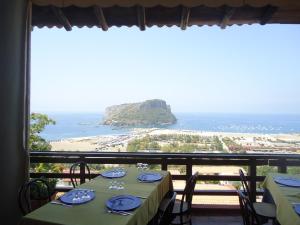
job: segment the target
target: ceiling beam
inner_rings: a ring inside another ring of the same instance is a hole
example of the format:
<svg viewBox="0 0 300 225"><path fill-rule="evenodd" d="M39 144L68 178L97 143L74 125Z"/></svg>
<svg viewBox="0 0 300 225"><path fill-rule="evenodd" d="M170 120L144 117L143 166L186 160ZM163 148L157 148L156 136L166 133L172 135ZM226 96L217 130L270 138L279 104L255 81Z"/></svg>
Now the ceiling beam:
<svg viewBox="0 0 300 225"><path fill-rule="evenodd" d="M102 29L103 31L107 31L109 27L108 26L104 13L102 8L97 6L94 6L93 8L95 16L96 16L98 24Z"/></svg>
<svg viewBox="0 0 300 225"><path fill-rule="evenodd" d="M190 8L184 7L182 9L181 16L180 27L183 31L184 30L187 28L189 22L190 14Z"/></svg>
<svg viewBox="0 0 300 225"><path fill-rule="evenodd" d="M264 8L262 15L260 19L260 23L261 25L265 25L272 17L275 12L276 12L278 8L270 5L269 5L265 7Z"/></svg>
<svg viewBox="0 0 300 225"><path fill-rule="evenodd" d="M145 8L141 6L137 6L137 19L138 25L141 31L144 31L146 28L146 23Z"/></svg>
<svg viewBox="0 0 300 225"><path fill-rule="evenodd" d="M233 15L234 15L236 9L235 8L231 8L227 7L226 6L225 11L219 25L222 28L220 29L225 29Z"/></svg>
<svg viewBox="0 0 300 225"><path fill-rule="evenodd" d="M51 8L55 16L58 20L60 24L62 24L67 31L71 31L72 29L72 27L68 19L60 8L52 6L51 7Z"/></svg>

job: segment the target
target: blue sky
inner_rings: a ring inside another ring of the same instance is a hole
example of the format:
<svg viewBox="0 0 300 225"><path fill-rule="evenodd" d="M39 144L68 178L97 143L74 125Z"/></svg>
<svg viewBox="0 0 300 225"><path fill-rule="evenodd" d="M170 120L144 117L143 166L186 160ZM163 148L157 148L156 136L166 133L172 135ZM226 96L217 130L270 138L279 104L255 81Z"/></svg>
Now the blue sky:
<svg viewBox="0 0 300 225"><path fill-rule="evenodd" d="M101 112L109 105L140 101L157 98L166 100L174 112L262 113L292 113L300 114L300 25L246 25L227 27L224 31L218 27L192 27L183 32L178 28L148 28L144 33L135 28L111 28L108 32L104 32L97 28L74 28L70 33L62 29L35 28L32 34L32 54L31 107L32 111L46 112L53 111L90 111Z"/></svg>

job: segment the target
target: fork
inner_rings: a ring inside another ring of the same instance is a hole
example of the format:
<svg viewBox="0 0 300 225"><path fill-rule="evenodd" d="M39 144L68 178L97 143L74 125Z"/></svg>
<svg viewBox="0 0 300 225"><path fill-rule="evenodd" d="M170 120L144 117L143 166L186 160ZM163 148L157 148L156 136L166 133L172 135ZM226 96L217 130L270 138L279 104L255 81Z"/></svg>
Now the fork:
<svg viewBox="0 0 300 225"><path fill-rule="evenodd" d="M64 206L68 207L72 207L74 206L70 205L57 201L56 202L55 200L50 202L51 204L55 204Z"/></svg>
<svg viewBox="0 0 300 225"><path fill-rule="evenodd" d="M142 199L147 199L147 197L141 196L134 196Z"/></svg>
<svg viewBox="0 0 300 225"><path fill-rule="evenodd" d="M132 213L124 211L119 211L111 210L107 210L108 213L110 213L122 215L127 216L128 215L132 215Z"/></svg>

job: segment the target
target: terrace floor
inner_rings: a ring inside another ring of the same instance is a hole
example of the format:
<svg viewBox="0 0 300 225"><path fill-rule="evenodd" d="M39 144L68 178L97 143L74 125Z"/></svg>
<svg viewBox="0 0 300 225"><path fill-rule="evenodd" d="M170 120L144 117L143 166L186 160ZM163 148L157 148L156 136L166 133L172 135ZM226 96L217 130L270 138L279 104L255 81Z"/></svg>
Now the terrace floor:
<svg viewBox="0 0 300 225"><path fill-rule="evenodd" d="M242 225L243 223L242 218L239 216L202 216L194 215L192 218L192 224L195 225Z"/></svg>
<svg viewBox="0 0 300 225"><path fill-rule="evenodd" d="M205 216L193 215L192 220L192 224L195 225L243 225L242 217L240 216ZM265 225L272 225L271 221Z"/></svg>

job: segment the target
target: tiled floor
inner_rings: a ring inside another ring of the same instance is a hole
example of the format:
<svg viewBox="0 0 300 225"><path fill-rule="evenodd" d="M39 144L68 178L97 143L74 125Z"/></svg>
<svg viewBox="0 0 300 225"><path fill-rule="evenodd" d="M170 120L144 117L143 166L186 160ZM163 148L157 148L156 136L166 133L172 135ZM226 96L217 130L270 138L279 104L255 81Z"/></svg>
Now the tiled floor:
<svg viewBox="0 0 300 225"><path fill-rule="evenodd" d="M241 225L243 224L242 219L241 217L237 216L193 216L192 219L192 224L195 225Z"/></svg>
<svg viewBox="0 0 300 225"><path fill-rule="evenodd" d="M198 216L194 215L192 218L192 224L195 225L243 225L243 222L241 217L239 216ZM272 225L271 221L265 225Z"/></svg>

